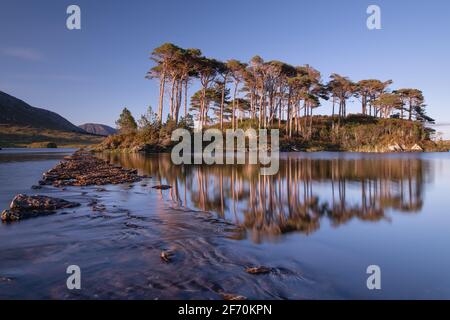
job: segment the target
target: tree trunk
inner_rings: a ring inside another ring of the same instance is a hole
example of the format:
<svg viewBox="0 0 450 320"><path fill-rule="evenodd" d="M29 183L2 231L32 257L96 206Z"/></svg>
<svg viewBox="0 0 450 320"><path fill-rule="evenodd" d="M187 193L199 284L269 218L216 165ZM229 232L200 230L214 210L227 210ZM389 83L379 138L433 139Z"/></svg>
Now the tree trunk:
<svg viewBox="0 0 450 320"><path fill-rule="evenodd" d="M163 73L161 74L160 83L160 92L159 97L158 116L158 120L161 124L162 122L163 105L165 86L165 74Z"/></svg>
<svg viewBox="0 0 450 320"><path fill-rule="evenodd" d="M188 92L188 78L186 78L184 84L184 111L185 121L187 117L187 108Z"/></svg>
<svg viewBox="0 0 450 320"><path fill-rule="evenodd" d="M204 86L202 89L202 92L200 104L200 121L202 128L204 124L204 111L205 105L206 89Z"/></svg>
<svg viewBox="0 0 450 320"><path fill-rule="evenodd" d="M409 118L407 119L412 120L412 99L410 99L409 102Z"/></svg>
<svg viewBox="0 0 450 320"><path fill-rule="evenodd" d="M175 97L175 84L176 78L174 77L172 78L171 89L170 103L169 110L170 108L169 113L170 117L173 117L174 109Z"/></svg>
<svg viewBox="0 0 450 320"><path fill-rule="evenodd" d="M365 115L366 115L367 112L366 107L367 103L367 99L366 95L363 95L362 98L362 114Z"/></svg>
<svg viewBox="0 0 450 320"><path fill-rule="evenodd" d="M177 85L177 102L175 114L174 116L176 124L178 124L179 114L180 109L181 107L183 87L182 86L182 80L178 80Z"/></svg>
<svg viewBox="0 0 450 320"><path fill-rule="evenodd" d="M222 131L223 129L223 120L224 102L225 98L226 82L227 78L228 77L224 76L224 81L222 89L221 103L220 110L220 127Z"/></svg>
<svg viewBox="0 0 450 320"><path fill-rule="evenodd" d="M234 131L235 127L235 115L236 103L237 91L239 83L237 80L235 83L234 93L233 96L232 113L232 128Z"/></svg>

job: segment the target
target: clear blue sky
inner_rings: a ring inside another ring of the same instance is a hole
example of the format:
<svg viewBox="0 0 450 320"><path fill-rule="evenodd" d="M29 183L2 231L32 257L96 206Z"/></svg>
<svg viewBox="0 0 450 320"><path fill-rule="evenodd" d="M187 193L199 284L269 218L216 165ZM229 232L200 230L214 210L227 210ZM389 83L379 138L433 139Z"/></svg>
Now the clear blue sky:
<svg viewBox="0 0 450 320"><path fill-rule="evenodd" d="M447 103L450 89L448 77L450 73L450 0L420 1L403 0L387 1L374 0L310 1L294 0L286 1L236 0L218 1L210 0L118 1L42 0L38 1L0 0L0 89L34 105L56 111L74 123L96 122L112 125L123 107L127 106L137 116L144 112L147 105L157 106L158 82L143 79L151 64L149 56L152 49L165 42L172 42L180 46L200 48L205 55L225 60L233 57L246 62L257 53L266 60L277 59L296 65L309 64L320 70L325 81L332 71L348 76L353 80L367 78L394 79L392 88L415 87L422 89L429 107L429 114L442 123L450 123L450 109ZM82 30L66 30L66 7L71 4L80 5L82 13ZM366 26L366 9L369 4L379 4L382 15L382 30L368 30ZM322 113L330 107L324 104Z"/></svg>

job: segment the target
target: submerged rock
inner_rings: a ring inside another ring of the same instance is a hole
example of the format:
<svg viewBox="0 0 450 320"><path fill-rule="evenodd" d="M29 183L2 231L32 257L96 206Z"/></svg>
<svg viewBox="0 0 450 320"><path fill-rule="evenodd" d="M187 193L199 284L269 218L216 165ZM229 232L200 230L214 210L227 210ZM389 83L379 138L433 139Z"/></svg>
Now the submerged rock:
<svg viewBox="0 0 450 320"><path fill-rule="evenodd" d="M152 188L160 190L166 190L172 188L172 186L168 185L155 185L157 186L153 186Z"/></svg>
<svg viewBox="0 0 450 320"><path fill-rule="evenodd" d="M5 282L12 282L13 280L12 278L0 276L0 283ZM1 151L1 147L0 149Z"/></svg>
<svg viewBox="0 0 450 320"><path fill-rule="evenodd" d="M165 262L167 263L171 262L173 256L173 252L171 251L162 251L160 254L161 259Z"/></svg>
<svg viewBox="0 0 450 320"><path fill-rule="evenodd" d="M247 298L245 296L233 294L225 293L221 293L222 298L225 300L246 300Z"/></svg>
<svg viewBox="0 0 450 320"><path fill-rule="evenodd" d="M252 274L266 274L271 272L271 268L266 267L262 266L257 266L259 267L249 267L245 269L246 272Z"/></svg>
<svg viewBox="0 0 450 320"><path fill-rule="evenodd" d="M10 205L10 210L4 210L1 215L1 221L15 221L36 216L50 214L55 212L55 210L65 208L71 208L76 207L81 205L75 202L71 202L63 199L58 198L54 198L40 195L28 196L24 194L20 194L15 196Z"/></svg>

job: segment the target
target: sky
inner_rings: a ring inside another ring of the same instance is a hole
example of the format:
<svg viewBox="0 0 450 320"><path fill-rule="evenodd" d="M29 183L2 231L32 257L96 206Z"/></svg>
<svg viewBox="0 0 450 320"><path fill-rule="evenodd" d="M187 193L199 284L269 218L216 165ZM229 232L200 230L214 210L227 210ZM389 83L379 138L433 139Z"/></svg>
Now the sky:
<svg viewBox="0 0 450 320"><path fill-rule="evenodd" d="M38 1L0 0L0 90L24 100L30 104L57 112L75 124L91 122L113 125L123 107L128 107L136 117L145 112L147 106L157 107L159 86L156 80L145 80L145 74L152 65L150 54L154 48L166 42L171 42L179 46L200 48L204 55L222 60L235 58L245 62L257 54L267 60L281 60L293 65L309 64L320 71L325 82L333 71L346 76L355 81L373 78L395 81L390 88L412 87L422 89L428 106L428 114L450 132L450 109L447 103L450 84L448 77L450 73L450 0L388 0L344 0L340 1L322 0L239 0L216 1L212 0L91 1L79 0L42 0ZM75 4L81 8L81 30L68 30L66 26L67 6ZM366 25L368 5L377 4L381 10L381 30L369 30ZM332 107L325 102L317 112L327 114ZM360 108L356 99L348 111L357 112Z"/></svg>

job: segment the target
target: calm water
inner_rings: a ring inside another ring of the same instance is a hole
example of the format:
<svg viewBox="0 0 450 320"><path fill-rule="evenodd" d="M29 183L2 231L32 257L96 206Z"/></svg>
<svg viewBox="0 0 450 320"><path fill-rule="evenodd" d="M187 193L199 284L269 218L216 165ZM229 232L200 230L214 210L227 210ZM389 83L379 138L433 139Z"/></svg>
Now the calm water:
<svg viewBox="0 0 450 320"><path fill-rule="evenodd" d="M64 190L51 187L31 191L30 186L37 183L42 173L56 164L69 150L0 150L0 206L5 209L14 195L20 192L46 194L82 203L81 207L49 216L0 225L0 298L64 298L176 299L181 298L220 299L222 292L240 294L252 299L309 299L450 298L450 252L450 153L380 155L336 153L300 153L282 154L279 175L260 177L258 166L173 166L168 155L102 155L104 159L135 169L152 177L133 185L109 186L103 192L95 187L69 187ZM82 273L82 290L70 292L66 287L66 267L73 264L79 265ZM366 286L366 267L373 264L381 266L382 290L369 291ZM263 265L274 269L270 274L255 276L244 272L246 266ZM161 261L160 252L167 249L175 250L174 260L168 264ZM94 200L106 207L105 212L93 211L89 203ZM172 190L158 191L150 187L160 183L173 185Z"/></svg>

